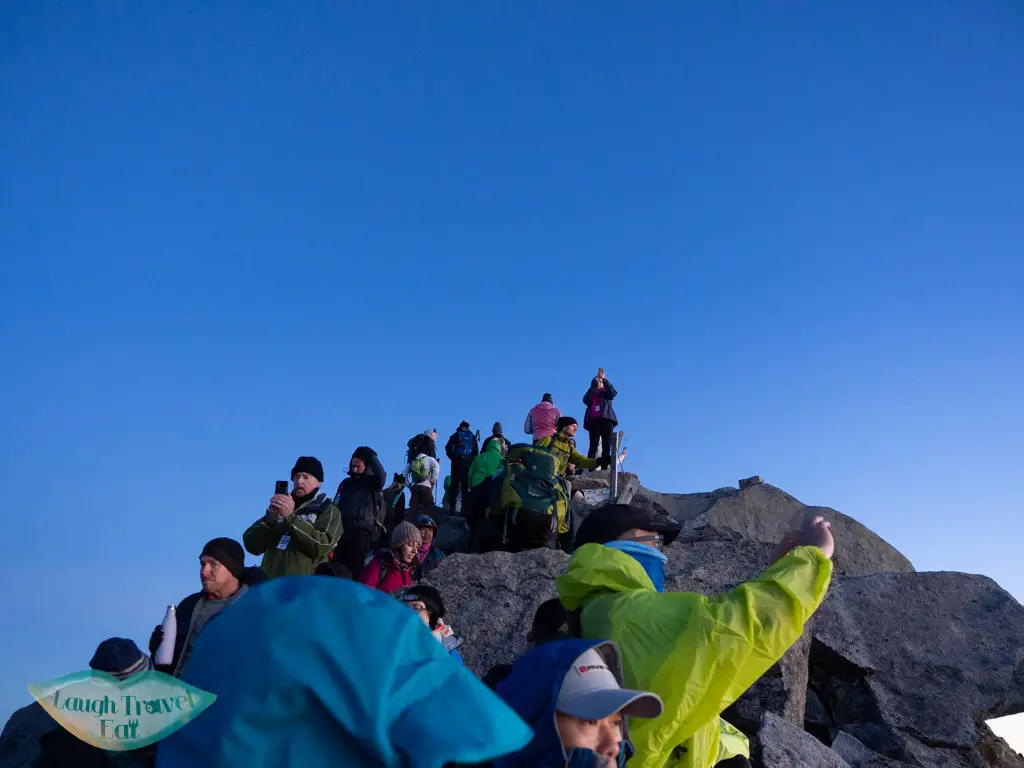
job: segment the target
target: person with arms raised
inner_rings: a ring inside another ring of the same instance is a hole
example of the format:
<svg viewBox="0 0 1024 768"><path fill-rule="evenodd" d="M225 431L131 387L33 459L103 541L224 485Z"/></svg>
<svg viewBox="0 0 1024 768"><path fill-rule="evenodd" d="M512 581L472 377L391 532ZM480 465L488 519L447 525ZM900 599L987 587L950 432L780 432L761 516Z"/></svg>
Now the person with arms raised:
<svg viewBox="0 0 1024 768"><path fill-rule="evenodd" d="M263 555L262 568L268 579L289 575L310 575L320 563L326 561L342 535L342 524L339 510L320 489L324 476L322 463L314 457L302 456L297 460L291 474L293 489L291 494L275 493L264 515L250 526L243 535L244 548L253 555Z"/></svg>
<svg viewBox="0 0 1024 768"><path fill-rule="evenodd" d="M637 751L631 768L708 768L724 760L749 757L749 747L741 733L720 718L720 714L789 650L824 599L831 579L834 543L829 524L817 515L784 539L773 563L762 575L718 596L664 592L666 554L661 551L677 537L682 526L661 510L616 504L597 508L582 522L576 535L576 548L566 572L555 581L562 604L574 613L574 634L591 639L611 639L622 649L626 684L659 694L666 708L660 717L634 724L633 738Z"/></svg>
<svg viewBox="0 0 1024 768"><path fill-rule="evenodd" d="M597 376L592 380L591 385L583 399L586 409L583 428L588 432L590 439L588 458L596 458L599 442L601 447L601 457L610 464L613 449L612 442L613 433L618 423L617 416L612 402L617 395L616 389L606 377L603 368L599 368Z"/></svg>

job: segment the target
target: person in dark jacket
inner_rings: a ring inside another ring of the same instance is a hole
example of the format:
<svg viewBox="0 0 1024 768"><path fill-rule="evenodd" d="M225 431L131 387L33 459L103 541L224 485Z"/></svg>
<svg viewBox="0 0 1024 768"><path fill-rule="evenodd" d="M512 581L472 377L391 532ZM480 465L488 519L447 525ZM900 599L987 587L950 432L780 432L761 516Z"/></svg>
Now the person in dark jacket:
<svg viewBox="0 0 1024 768"><path fill-rule="evenodd" d="M597 376L592 380L591 385L582 400L587 407L584 420L584 427L588 432L591 439L587 458L595 458L597 454L597 446L600 441L602 458L608 460L610 466L612 451L612 436L618 421L613 404L617 392L611 382L605 378L604 369L600 368Z"/></svg>
<svg viewBox="0 0 1024 768"><path fill-rule="evenodd" d="M503 425L499 422L495 422L492 429L492 434L484 440L481 448L481 452L486 452L488 445L492 442L497 442L500 446L500 453L503 457L507 455L511 445L510 441L503 436Z"/></svg>
<svg viewBox="0 0 1024 768"><path fill-rule="evenodd" d="M406 501L404 492L406 484L405 477L399 473L394 473L392 484L382 493L385 509L385 517L384 524L386 531L386 535L390 535L390 533L397 524L405 519L406 513Z"/></svg>
<svg viewBox="0 0 1024 768"><path fill-rule="evenodd" d="M433 545L439 527L433 518L422 513L414 519L413 523L419 531L421 536L421 543L416 555L417 564L414 569L414 576L417 581L426 573L434 569L444 558L444 553Z"/></svg>
<svg viewBox="0 0 1024 768"><path fill-rule="evenodd" d="M526 653L515 662L510 673L497 687L497 693L534 731L533 739L524 749L494 761L495 768L611 768L624 766L633 754L626 717L650 719L662 714L663 707L659 696L645 691L624 689L622 661L618 647L613 642L574 639L553 641Z"/></svg>
<svg viewBox="0 0 1024 768"><path fill-rule="evenodd" d="M339 561L347 567L353 575L361 574L368 553L372 551L375 542L385 530L383 523L385 512L382 493L386 480L386 473L374 450L362 445L355 450L351 458L348 476L339 486L334 501L340 512L344 530L332 559Z"/></svg>
<svg viewBox="0 0 1024 768"><path fill-rule="evenodd" d="M202 590L186 597L177 606L175 612L177 627L173 660L168 667L160 670L176 677L180 675L200 634L208 623L247 592L250 586L266 580L266 576L260 568L245 568L243 547L235 540L228 538L215 538L205 545L199 557ZM158 625L152 634L149 644L150 655L155 655L163 639L162 626Z"/></svg>
<svg viewBox="0 0 1024 768"><path fill-rule="evenodd" d="M154 764L156 745L126 752L109 752L84 742L60 725L42 735L39 740L40 752L32 764L32 768L129 768L146 768ZM151 659L140 651L132 640L123 638L110 638L99 645L89 665L92 669L105 672L122 681L134 675L154 669Z"/></svg>
<svg viewBox="0 0 1024 768"><path fill-rule="evenodd" d="M445 451L447 456L451 463L452 488L451 486L452 499L451 506L453 512L460 492L464 503L469 491L469 470L473 460L479 453L479 445L476 435L470 431L470 423L462 420L456 432L452 434L446 444Z"/></svg>
<svg viewBox="0 0 1024 768"><path fill-rule="evenodd" d="M303 456L298 459L291 473L293 488L291 494L274 494L265 514L248 528L243 535L244 548L253 555L263 555L262 568L268 579L289 575L310 575L318 564L327 560L342 534L342 524L339 511L326 494L319 491L324 478L323 465L314 457Z"/></svg>

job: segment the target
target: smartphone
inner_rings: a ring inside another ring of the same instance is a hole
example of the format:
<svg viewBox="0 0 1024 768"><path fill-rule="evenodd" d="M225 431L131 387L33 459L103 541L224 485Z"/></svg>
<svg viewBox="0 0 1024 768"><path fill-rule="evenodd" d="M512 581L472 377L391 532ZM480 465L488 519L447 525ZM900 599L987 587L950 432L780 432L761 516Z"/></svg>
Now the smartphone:
<svg viewBox="0 0 1024 768"><path fill-rule="evenodd" d="M275 482L275 495L288 495L289 491L288 489L289 485L289 481L279 481L281 480Z"/></svg>

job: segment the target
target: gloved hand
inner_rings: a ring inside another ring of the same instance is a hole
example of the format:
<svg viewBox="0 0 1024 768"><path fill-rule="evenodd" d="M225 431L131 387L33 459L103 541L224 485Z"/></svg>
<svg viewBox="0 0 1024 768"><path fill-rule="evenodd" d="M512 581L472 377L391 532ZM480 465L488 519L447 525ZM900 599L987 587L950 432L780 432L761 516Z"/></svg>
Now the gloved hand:
<svg viewBox="0 0 1024 768"><path fill-rule="evenodd" d="M163 640L162 625L157 625L154 630L149 641L149 648L150 656L155 656L156 652Z"/></svg>

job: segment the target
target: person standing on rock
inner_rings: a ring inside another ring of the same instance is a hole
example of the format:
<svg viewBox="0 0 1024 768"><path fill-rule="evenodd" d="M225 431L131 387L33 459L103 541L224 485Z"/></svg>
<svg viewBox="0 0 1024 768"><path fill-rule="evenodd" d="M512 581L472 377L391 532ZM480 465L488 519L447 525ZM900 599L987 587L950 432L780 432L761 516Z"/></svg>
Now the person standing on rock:
<svg viewBox="0 0 1024 768"><path fill-rule="evenodd" d="M333 559L341 561L354 575L362 572L367 556L373 549L375 544L386 531L383 522L386 515L382 491L386 482L386 473L375 451L368 446L360 446L354 452L350 460L348 475L338 486L334 502L339 509L344 526L344 532L337 544Z"/></svg>
<svg viewBox="0 0 1024 768"><path fill-rule="evenodd" d="M492 434L484 440L480 451L486 451L489 444L495 442L499 443L501 456L506 456L511 445L510 441L503 436L503 425L499 422L495 422L492 429Z"/></svg>
<svg viewBox="0 0 1024 768"><path fill-rule="evenodd" d="M626 718L655 718L662 714L663 706L658 696L645 690L625 690L621 656L617 645L608 641L558 640L541 646L521 656L513 665L509 674L497 687L497 694L534 729L534 737L523 750L494 761L494 768L551 768L558 766L589 768L613 768L626 765L633 752Z"/></svg>
<svg viewBox="0 0 1024 768"><path fill-rule="evenodd" d="M434 489L439 481L440 471L440 466L438 461L425 452L424 443L430 442L428 438L423 437L416 456L410 459L404 470L410 484L411 497L409 511L409 519L415 519L418 515L433 513L434 507Z"/></svg>
<svg viewBox="0 0 1024 768"><path fill-rule="evenodd" d="M524 432L532 437L535 442L539 440L553 436L557 430L556 424L562 415L558 408L553 403L553 399L551 393L544 393L541 402L536 405L528 412L524 426Z"/></svg>
<svg viewBox="0 0 1024 768"><path fill-rule="evenodd" d="M447 456L451 463L452 491L452 511L454 512L456 501L460 493L464 505L469 491L468 474L473 460L479 453L479 447L476 435L470 431L470 423L464 420L460 424L456 432L452 434L446 444L445 451Z"/></svg>
<svg viewBox="0 0 1024 768"><path fill-rule="evenodd" d="M242 536L245 549L253 555L263 555L262 568L267 577L271 579L283 576L312 574L318 564L327 560L342 534L342 523L339 511L328 496L319 490L324 478L323 466L316 457L303 456L298 459L291 472L292 494L280 493L273 496L264 515L249 527Z"/></svg>
<svg viewBox="0 0 1024 768"><path fill-rule="evenodd" d="M723 594L710 597L698 594L664 592L666 554L661 551L680 534L681 525L664 512L617 504L597 508L582 522L576 536L576 548L566 572L555 581L562 604L574 613L575 634L591 639L610 639L621 647L627 684L659 694L666 708L662 717L636 723L633 732L637 753L630 768L652 768L670 765L685 768L708 768L723 760L750 756L745 737L719 718L721 713L789 650L825 597L831 579L834 542L829 524L817 515L785 538L777 550L774 562L763 574Z"/></svg>
<svg viewBox="0 0 1024 768"><path fill-rule="evenodd" d="M614 430L619 422L612 402L617 394L615 387L605 378L604 369L599 367L597 376L592 380L591 385L583 399L586 409L584 420L584 429L589 433L590 441L587 457L596 458L599 444L601 445L601 457L608 462L605 466L610 466L612 451L612 438Z"/></svg>
<svg viewBox="0 0 1024 768"><path fill-rule="evenodd" d="M406 507L404 491L406 484L406 479L403 474L395 473L391 485L382 492L385 510L385 518L384 523L388 537L397 524L403 521L406 516Z"/></svg>

